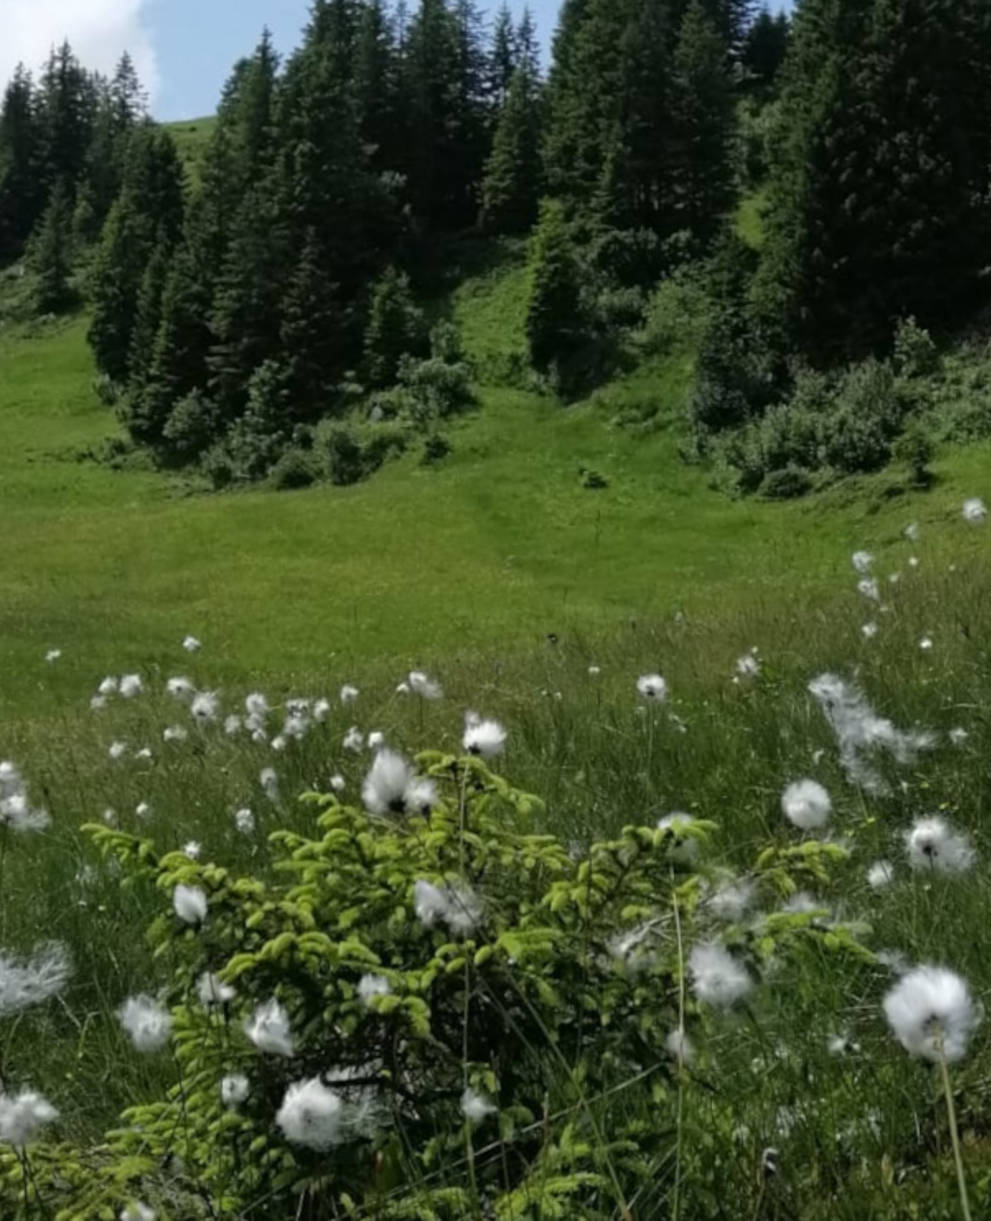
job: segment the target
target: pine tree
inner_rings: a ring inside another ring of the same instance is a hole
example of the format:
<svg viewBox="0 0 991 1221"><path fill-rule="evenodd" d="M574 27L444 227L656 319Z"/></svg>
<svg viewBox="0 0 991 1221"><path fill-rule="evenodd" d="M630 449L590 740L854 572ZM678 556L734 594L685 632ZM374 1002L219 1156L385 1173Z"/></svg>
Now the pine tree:
<svg viewBox="0 0 991 1221"><path fill-rule="evenodd" d="M36 276L33 304L36 312L40 314L58 313L71 304L74 298L70 285L72 209L70 191L66 185L58 182L51 194L50 201L31 243L31 264Z"/></svg>
<svg viewBox="0 0 991 1221"><path fill-rule="evenodd" d="M780 12L773 16L765 5L748 29L744 39L741 54L742 63L753 85L765 96L772 90L786 54L790 28L787 14Z"/></svg>
<svg viewBox="0 0 991 1221"><path fill-rule="evenodd" d="M728 72L726 46L716 27L706 14L701 0L693 0L683 19L674 60L672 186L676 202L674 224L706 243L716 232L733 199L732 145L734 130L734 105Z"/></svg>
<svg viewBox="0 0 991 1221"><path fill-rule="evenodd" d="M341 301L340 286L334 282L328 253L315 230L309 229L299 258L281 304L280 344L286 358L286 381L289 391L290 422L314 420L327 413L333 401L335 387L354 353L352 334L357 303Z"/></svg>
<svg viewBox="0 0 991 1221"><path fill-rule="evenodd" d="M396 383L401 358L408 354L423 354L425 331L422 313L414 304L408 276L390 265L373 289L364 346L364 358L367 382L374 388L386 388Z"/></svg>
<svg viewBox="0 0 991 1221"><path fill-rule="evenodd" d="M583 340L583 320L580 302L581 278L563 207L559 201L545 200L541 207L540 219L531 241L530 264L531 286L526 322L527 340L532 364L538 371L548 372L553 364L567 358Z"/></svg>
<svg viewBox="0 0 991 1221"><path fill-rule="evenodd" d="M497 108L501 108L507 100L511 82L519 64L519 56L517 44L517 34L508 4L504 0L497 14L493 31L488 70L488 93L492 104Z"/></svg>
<svg viewBox="0 0 991 1221"><path fill-rule="evenodd" d="M40 178L42 168L43 140L34 87L30 73L19 64L5 91L0 116L0 263L17 256L38 219L44 204L43 185Z"/></svg>
<svg viewBox="0 0 991 1221"><path fill-rule="evenodd" d="M392 169L397 165L402 149L403 116L399 113L398 96L398 69L391 22L382 0L368 0L360 13L354 69L354 89L361 139L368 150L370 166L378 170Z"/></svg>
<svg viewBox="0 0 991 1221"><path fill-rule="evenodd" d="M63 42L57 49L53 49L43 72L40 85L39 112L44 144L43 178L47 186L60 182L74 195L76 185L82 175L90 142L97 99L96 84L86 73L74 55L68 42Z"/></svg>
<svg viewBox="0 0 991 1221"><path fill-rule="evenodd" d="M519 233L527 231L536 219L541 191L542 167L540 153L541 127L541 101L538 81L531 76L528 68L522 65L515 72L495 132L492 151L486 164L482 190L481 228L492 233Z"/></svg>

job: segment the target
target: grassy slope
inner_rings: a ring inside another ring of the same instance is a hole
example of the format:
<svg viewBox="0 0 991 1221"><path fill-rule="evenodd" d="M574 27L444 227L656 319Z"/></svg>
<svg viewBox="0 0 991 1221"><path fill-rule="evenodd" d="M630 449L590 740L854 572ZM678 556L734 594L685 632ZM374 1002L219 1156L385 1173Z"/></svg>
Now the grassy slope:
<svg viewBox="0 0 991 1221"><path fill-rule="evenodd" d="M0 540L0 671L0 711L30 713L43 652L61 646L68 674L91 679L155 658L167 666L187 630L207 640L223 681L254 675L290 683L323 682L372 657L427 665L465 649L527 645L554 631L603 629L684 609L722 608L766 598L777 590L829 582L851 547L894 539L908 518L948 518L965 494L986 493L987 446L945 456L937 489L916 501L880 499L877 481L846 486L829 497L799 504L733 503L707 487L706 474L678 460L679 421L690 376L690 359L678 355L602 391L592 403L569 408L522 391L483 386L481 411L449 429L455 452L437 469L422 469L412 453L358 488L195 496L145 470L119 472L73 459L74 449L114 433L115 423L93 394L82 318L59 331L30 338L0 337L4 384L0 413L0 511L7 526ZM495 345L510 350L521 343L523 280L518 268L464 285L454 302L470 352L484 367ZM645 438L608 427L617 407L641 396L661 397L667 426ZM594 467L610 481L604 491L585 490L577 474L581 466Z"/></svg>

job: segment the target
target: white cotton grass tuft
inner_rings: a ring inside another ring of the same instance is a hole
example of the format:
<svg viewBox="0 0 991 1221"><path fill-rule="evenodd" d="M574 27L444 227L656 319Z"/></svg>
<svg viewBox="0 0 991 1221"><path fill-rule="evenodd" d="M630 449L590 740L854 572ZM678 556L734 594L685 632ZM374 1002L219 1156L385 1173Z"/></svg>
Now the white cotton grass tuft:
<svg viewBox="0 0 991 1221"><path fill-rule="evenodd" d="M113 741L108 749L108 755L110 759L116 761L122 758L126 753L128 748L126 743L119 740Z"/></svg>
<svg viewBox="0 0 991 1221"><path fill-rule="evenodd" d="M187 635L182 642L182 646L185 651L192 653L198 651L202 648L202 644L199 639L192 635Z"/></svg>
<svg viewBox="0 0 991 1221"><path fill-rule="evenodd" d="M884 889L894 881L894 867L892 863L886 860L878 860L871 865L867 872L867 881L870 888L875 890Z"/></svg>
<svg viewBox="0 0 991 1221"><path fill-rule="evenodd" d="M700 841L692 835L689 830L695 821L690 814L680 811L674 811L657 821L657 829L670 833L668 849L669 858L676 863L685 864L694 862L698 857L700 849Z"/></svg>
<svg viewBox="0 0 991 1221"><path fill-rule="evenodd" d="M941 816L930 816L918 820L905 834L906 849L910 866L916 871L931 871L945 873L964 873L974 864L976 854L967 835L953 830Z"/></svg>
<svg viewBox="0 0 991 1221"><path fill-rule="evenodd" d="M190 860L198 860L202 853L202 845L197 841L191 840L186 842L182 849L183 854Z"/></svg>
<svg viewBox="0 0 991 1221"><path fill-rule="evenodd" d="M364 736L356 726L351 726L345 735L342 741L342 747L347 750L353 753L360 753L364 746Z"/></svg>
<svg viewBox="0 0 991 1221"><path fill-rule="evenodd" d="M911 522L903 529L903 535L910 541L917 541L920 535L920 528L917 522Z"/></svg>
<svg viewBox="0 0 991 1221"><path fill-rule="evenodd" d="M663 702L667 695L667 683L663 676L657 673L641 675L637 680L636 686L638 692L643 699L649 702Z"/></svg>
<svg viewBox="0 0 991 1221"><path fill-rule="evenodd" d="M262 768L259 774L259 781L263 790L270 801L274 802L278 800L279 794L278 778L275 769L270 767Z"/></svg>
<svg viewBox="0 0 991 1221"><path fill-rule="evenodd" d="M360 978L357 989L359 998L366 1006L370 1006L374 998L389 995L392 989L390 983L384 976L367 973Z"/></svg>
<svg viewBox="0 0 991 1221"><path fill-rule="evenodd" d="M167 693L174 699L180 702L191 703L196 695L196 689L191 680L184 676L175 676L168 679L166 686Z"/></svg>
<svg viewBox="0 0 991 1221"><path fill-rule="evenodd" d="M964 727L955 727L948 732L948 737L951 744L958 747L963 746L969 738L969 733Z"/></svg>
<svg viewBox="0 0 991 1221"><path fill-rule="evenodd" d="M878 635L879 627L875 621L868 621L861 626L861 633L864 639L869 640L874 638Z"/></svg>
<svg viewBox="0 0 991 1221"><path fill-rule="evenodd" d="M478 1124L484 1121L488 1116L496 1113L498 1109L492 1101L475 1089L467 1087L461 1096L460 1105L461 1112L469 1123Z"/></svg>
<svg viewBox="0 0 991 1221"><path fill-rule="evenodd" d="M932 650L934 646L933 638L929 635L925 635L919 640L919 649L927 652Z"/></svg>
<svg viewBox="0 0 991 1221"><path fill-rule="evenodd" d="M342 1122L343 1100L339 1094L324 1084L318 1076L288 1086L275 1120L290 1143L319 1151L326 1151L343 1141Z"/></svg>
<svg viewBox="0 0 991 1221"><path fill-rule="evenodd" d="M203 724L213 721L217 718L220 704L218 692L214 691L204 691L196 694L192 701L190 708L191 714L198 723Z"/></svg>
<svg viewBox="0 0 991 1221"><path fill-rule="evenodd" d="M136 1050L143 1053L157 1052L166 1046L171 1035L172 1027L172 1018L168 1011L153 998L144 994L139 994L128 998L118 1012L120 1022Z"/></svg>
<svg viewBox="0 0 991 1221"><path fill-rule="evenodd" d="M414 910L417 917L425 927L430 928L439 923L445 924L453 935L465 935L473 931L481 920L482 906L478 896L460 882L439 886L424 879L418 879L414 886Z"/></svg>
<svg viewBox="0 0 991 1221"><path fill-rule="evenodd" d="M804 779L790 784L785 788L781 798L781 807L784 814L792 824L806 832L822 828L828 821L832 811L832 802L828 791L817 781L810 779Z"/></svg>
<svg viewBox="0 0 991 1221"><path fill-rule="evenodd" d="M152 810L150 804L146 801L141 801L135 808L135 814L139 819L144 820L151 816Z"/></svg>
<svg viewBox="0 0 991 1221"><path fill-rule="evenodd" d="M718 919L730 922L739 922L753 902L755 895L755 886L752 880L729 878L721 881L710 890L705 900L706 907Z"/></svg>
<svg viewBox="0 0 991 1221"><path fill-rule="evenodd" d="M119 681L119 692L123 698L130 699L134 698L143 692L143 683L139 674L128 674L121 677Z"/></svg>
<svg viewBox="0 0 991 1221"><path fill-rule="evenodd" d="M380 816L390 813L419 812L430 809L436 802L436 789L433 781L416 775L411 764L398 752L385 748L378 750L362 785L362 799L369 813Z"/></svg>
<svg viewBox="0 0 991 1221"><path fill-rule="evenodd" d="M367 744L369 749L375 751L385 745L385 736L383 732L379 731L371 731L368 735Z"/></svg>
<svg viewBox="0 0 991 1221"><path fill-rule="evenodd" d="M234 818L235 826L238 832L246 836L253 834L256 825L254 815L250 808L244 807L235 812Z"/></svg>
<svg viewBox="0 0 991 1221"><path fill-rule="evenodd" d="M682 1065L689 1065L693 1062L695 1055L694 1047L683 1027L675 1027L667 1036L665 1040L665 1049L670 1057Z"/></svg>
<svg viewBox="0 0 991 1221"><path fill-rule="evenodd" d="M207 896L201 888L180 883L175 888L173 892L173 909L180 920L187 924L194 925L200 925L206 920L208 911Z"/></svg>
<svg viewBox="0 0 991 1221"><path fill-rule="evenodd" d="M858 574L862 576L866 576L870 573L875 557L869 552L865 550L859 550L854 552L851 558L853 567Z"/></svg>
<svg viewBox="0 0 991 1221"><path fill-rule="evenodd" d="M154 1210L140 1201L134 1200L129 1203L119 1214L119 1221L156 1221L157 1215Z"/></svg>
<svg viewBox="0 0 991 1221"><path fill-rule="evenodd" d="M318 723L322 723L326 721L330 713L331 706L329 699L322 697L314 701L313 708L313 719Z"/></svg>
<svg viewBox="0 0 991 1221"><path fill-rule="evenodd" d="M41 1094L32 1090L25 1090L13 1096L0 1092L0 1143L8 1144L21 1151L34 1140L42 1128L55 1121L59 1116L57 1109Z"/></svg>
<svg viewBox="0 0 991 1221"><path fill-rule="evenodd" d="M689 959L689 968L692 978L694 991L699 1000L719 1008L727 1008L746 998L753 989L753 980L745 968L721 944L710 942L697 945L692 949Z"/></svg>
<svg viewBox="0 0 991 1221"><path fill-rule="evenodd" d="M333 792L339 794L343 792L346 786L346 782L343 776L339 773L335 773L329 780L329 786Z"/></svg>
<svg viewBox="0 0 991 1221"><path fill-rule="evenodd" d="M355 701L358 697L360 693L358 688L350 684L344 684L341 688L339 694L339 699L342 704L347 704Z"/></svg>
<svg viewBox="0 0 991 1221"><path fill-rule="evenodd" d="M761 664L755 648L737 658L735 665L735 672L738 677L744 679L756 678L761 673Z"/></svg>
<svg viewBox="0 0 991 1221"><path fill-rule="evenodd" d="M246 696L244 702L245 710L249 717L259 718L263 718L269 713L269 705L266 696L260 692L254 692Z"/></svg>
<svg viewBox="0 0 991 1221"><path fill-rule="evenodd" d="M395 694L403 696L410 694L411 689L407 681L402 681L395 687Z"/></svg>
<svg viewBox="0 0 991 1221"><path fill-rule="evenodd" d="M240 732L243 727L243 723L241 717L236 714L230 714L225 717L223 725L225 734L231 737L235 736Z"/></svg>
<svg viewBox="0 0 991 1221"><path fill-rule="evenodd" d="M223 982L215 973L205 972L200 975L197 985L197 994L201 1004L208 1007L224 1005L228 1003L236 997L237 993L234 987Z"/></svg>
<svg viewBox="0 0 991 1221"><path fill-rule="evenodd" d="M168 743L171 742L181 742L187 740L188 736L188 732L184 727L177 725L165 727L163 734L163 740Z"/></svg>
<svg viewBox="0 0 991 1221"><path fill-rule="evenodd" d="M965 521L972 524L980 524L988 517L988 511L984 501L980 497L968 498L963 504L962 509L962 515Z"/></svg>
<svg viewBox="0 0 991 1221"><path fill-rule="evenodd" d="M958 1061L965 1055L969 1039L981 1020L982 1012L972 999L966 980L944 966L922 965L907 972L886 994L883 1001L885 1017L902 1046L911 1054L935 1062L944 1058L948 1062Z"/></svg>
<svg viewBox="0 0 991 1221"><path fill-rule="evenodd" d="M115 694L119 691L119 681L117 677L113 676L106 676L100 683L96 692L102 696L107 696Z"/></svg>
<svg viewBox="0 0 991 1221"><path fill-rule="evenodd" d="M840 750L840 761L848 780L874 797L889 793L889 787L870 761L870 755L877 750L887 751L900 764L912 763L920 751L931 748L937 740L932 733L920 730L904 731L897 729L890 720L878 716L859 689L834 674L824 673L810 682L808 689L818 702L837 739Z"/></svg>
<svg viewBox="0 0 991 1221"><path fill-rule="evenodd" d="M0 828L8 828L16 833L39 832L47 828L51 821L50 816L46 810L33 807L29 798L27 786L18 768L10 761L2 761L0 765Z"/></svg>
<svg viewBox="0 0 991 1221"><path fill-rule="evenodd" d="M865 577L858 582L857 587L858 592L865 598L876 603L880 603L880 590L878 582L875 578Z"/></svg>
<svg viewBox="0 0 991 1221"><path fill-rule="evenodd" d="M66 946L59 942L52 942L39 946L27 957L19 957L0 951L0 1018L4 1018L58 995L65 989L71 974L71 961Z"/></svg>
<svg viewBox="0 0 991 1221"><path fill-rule="evenodd" d="M256 1008L251 1018L245 1020L244 1029L249 1040L262 1052L289 1058L294 1055L294 1047L290 1029L288 1015L276 998L272 998Z"/></svg>
<svg viewBox="0 0 991 1221"><path fill-rule="evenodd" d="M48 649L45 655L45 659L46 663L53 663L62 657L62 650L58 648Z"/></svg>
<svg viewBox="0 0 991 1221"><path fill-rule="evenodd" d="M221 1081L220 1087L221 1099L224 1106L231 1108L238 1106L247 1100L250 1092L250 1086L247 1076L237 1073L224 1076Z"/></svg>
<svg viewBox="0 0 991 1221"><path fill-rule="evenodd" d="M95 711L104 709L107 705L107 697L99 694L96 694L91 697L89 705L91 709Z"/></svg>
<svg viewBox="0 0 991 1221"><path fill-rule="evenodd" d="M411 671L408 676L408 686L413 693L424 699L432 701L442 699L443 693L441 686L422 671Z"/></svg>
<svg viewBox="0 0 991 1221"><path fill-rule="evenodd" d="M462 747L468 754L491 758L500 755L504 750L507 737L507 732L500 722L493 719L480 719L476 714L470 713L465 716L465 729L462 739Z"/></svg>

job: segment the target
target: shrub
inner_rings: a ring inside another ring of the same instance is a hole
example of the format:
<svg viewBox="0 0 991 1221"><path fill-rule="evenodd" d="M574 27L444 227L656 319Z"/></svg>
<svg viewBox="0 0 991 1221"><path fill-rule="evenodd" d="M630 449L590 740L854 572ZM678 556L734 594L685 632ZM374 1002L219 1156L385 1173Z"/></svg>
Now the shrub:
<svg viewBox="0 0 991 1221"><path fill-rule="evenodd" d="M315 482L318 476L318 470L311 454L294 446L284 451L271 470L270 479L272 486L277 490L290 490L306 487Z"/></svg>
<svg viewBox="0 0 991 1221"><path fill-rule="evenodd" d="M928 331L917 324L914 316L900 321L895 333L893 358L896 371L902 376L911 378L927 376L937 371L940 363L939 352Z"/></svg>
<svg viewBox="0 0 991 1221"><path fill-rule="evenodd" d="M760 493L765 499L780 500L798 498L808 493L812 486L811 474L803 468L790 464L784 468L773 470L766 475L760 486Z"/></svg>
<svg viewBox="0 0 991 1221"><path fill-rule="evenodd" d="M373 288L369 317L365 335L364 348L365 367L370 385L377 388L384 388L395 382L401 359L405 356L422 354L425 346L425 330L423 314L414 304L408 275L390 266Z"/></svg>
<svg viewBox="0 0 991 1221"><path fill-rule="evenodd" d="M326 435L326 454L329 474L332 483L341 486L351 485L360 481L365 475L364 461L361 447L352 429L345 425L339 424L332 428Z"/></svg>
<svg viewBox="0 0 991 1221"><path fill-rule="evenodd" d="M451 452L450 442L442 434L432 433L425 439L421 461L423 465L431 465L441 460Z"/></svg>
<svg viewBox="0 0 991 1221"><path fill-rule="evenodd" d="M410 393L407 406L414 423L421 426L433 419L440 419L469 410L478 403L471 384L470 371L465 363L449 364L436 356L428 360L420 361L405 360L401 363L399 375L402 387Z"/></svg>
<svg viewBox="0 0 991 1221"><path fill-rule="evenodd" d="M217 433L220 423L219 409L210 397L198 390L193 390L174 405L164 426L162 434L163 440L159 450L160 455L167 460L180 464L192 461L206 450Z"/></svg>
<svg viewBox="0 0 991 1221"><path fill-rule="evenodd" d="M912 420L893 446L893 455L898 461L904 464L914 485L921 488L929 486L933 478L930 464L934 455L934 446L931 436L920 420Z"/></svg>

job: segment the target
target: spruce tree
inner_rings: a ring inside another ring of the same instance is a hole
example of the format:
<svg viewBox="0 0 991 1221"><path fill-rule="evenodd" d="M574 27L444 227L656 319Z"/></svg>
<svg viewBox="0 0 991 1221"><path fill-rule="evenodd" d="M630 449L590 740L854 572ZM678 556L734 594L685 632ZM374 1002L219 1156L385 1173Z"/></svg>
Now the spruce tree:
<svg viewBox="0 0 991 1221"><path fill-rule="evenodd" d="M497 14L493 30L491 50L489 55L488 90L491 102L497 109L502 107L508 98L510 86L519 63L519 57L517 45L517 34L508 4L504 0Z"/></svg>
<svg viewBox="0 0 991 1221"><path fill-rule="evenodd" d="M50 201L31 242L31 265L36 277L33 301L34 310L40 314L58 313L72 303L73 295L70 285L72 209L70 190L64 183L58 182L51 194Z"/></svg>
<svg viewBox="0 0 991 1221"><path fill-rule="evenodd" d="M68 42L52 50L42 75L39 96L39 114L43 138L43 180L48 188L60 181L72 196L84 170L97 102L97 85L86 73L73 53Z"/></svg>
<svg viewBox="0 0 991 1221"><path fill-rule="evenodd" d="M368 383L375 388L384 388L395 384L402 356L422 354L424 348L425 330L422 313L414 304L408 276L390 265L373 289L364 345L365 372Z"/></svg>
<svg viewBox="0 0 991 1221"><path fill-rule="evenodd" d="M526 321L526 333L532 365L540 372L548 372L554 364L567 358L583 339L583 319L580 301L581 275L562 204L555 200L545 200L541 207L539 223L531 240L530 263L531 284Z"/></svg>
<svg viewBox="0 0 991 1221"><path fill-rule="evenodd" d="M741 53L741 60L752 86L766 97L772 90L786 54L789 34L789 19L783 11L773 15L765 5L746 32Z"/></svg>
<svg viewBox="0 0 991 1221"><path fill-rule="evenodd" d="M536 219L541 189L542 167L540 153L541 127L541 103L539 83L522 64L515 72L495 132L492 151L486 164L482 190L481 228L492 233L518 233L527 231Z"/></svg>
<svg viewBox="0 0 991 1221"><path fill-rule="evenodd" d="M398 64L394 45L392 25L383 0L368 0L360 12L354 68L354 89L361 140L368 150L370 165L378 171L394 169L401 154L404 119L399 110L398 87Z"/></svg>
<svg viewBox="0 0 991 1221"><path fill-rule="evenodd" d="M281 303L280 345L285 354L286 380L291 422L314 420L328 412L333 400L335 386L354 353L352 331L355 325L352 315L357 309L356 301L342 302L339 285L332 278L333 268L327 251L315 229L310 228Z"/></svg>
<svg viewBox="0 0 991 1221"><path fill-rule="evenodd" d="M43 139L35 92L30 73L19 64L5 90L0 117L0 264L17 256L38 219L44 204L44 192L41 180L43 149Z"/></svg>

